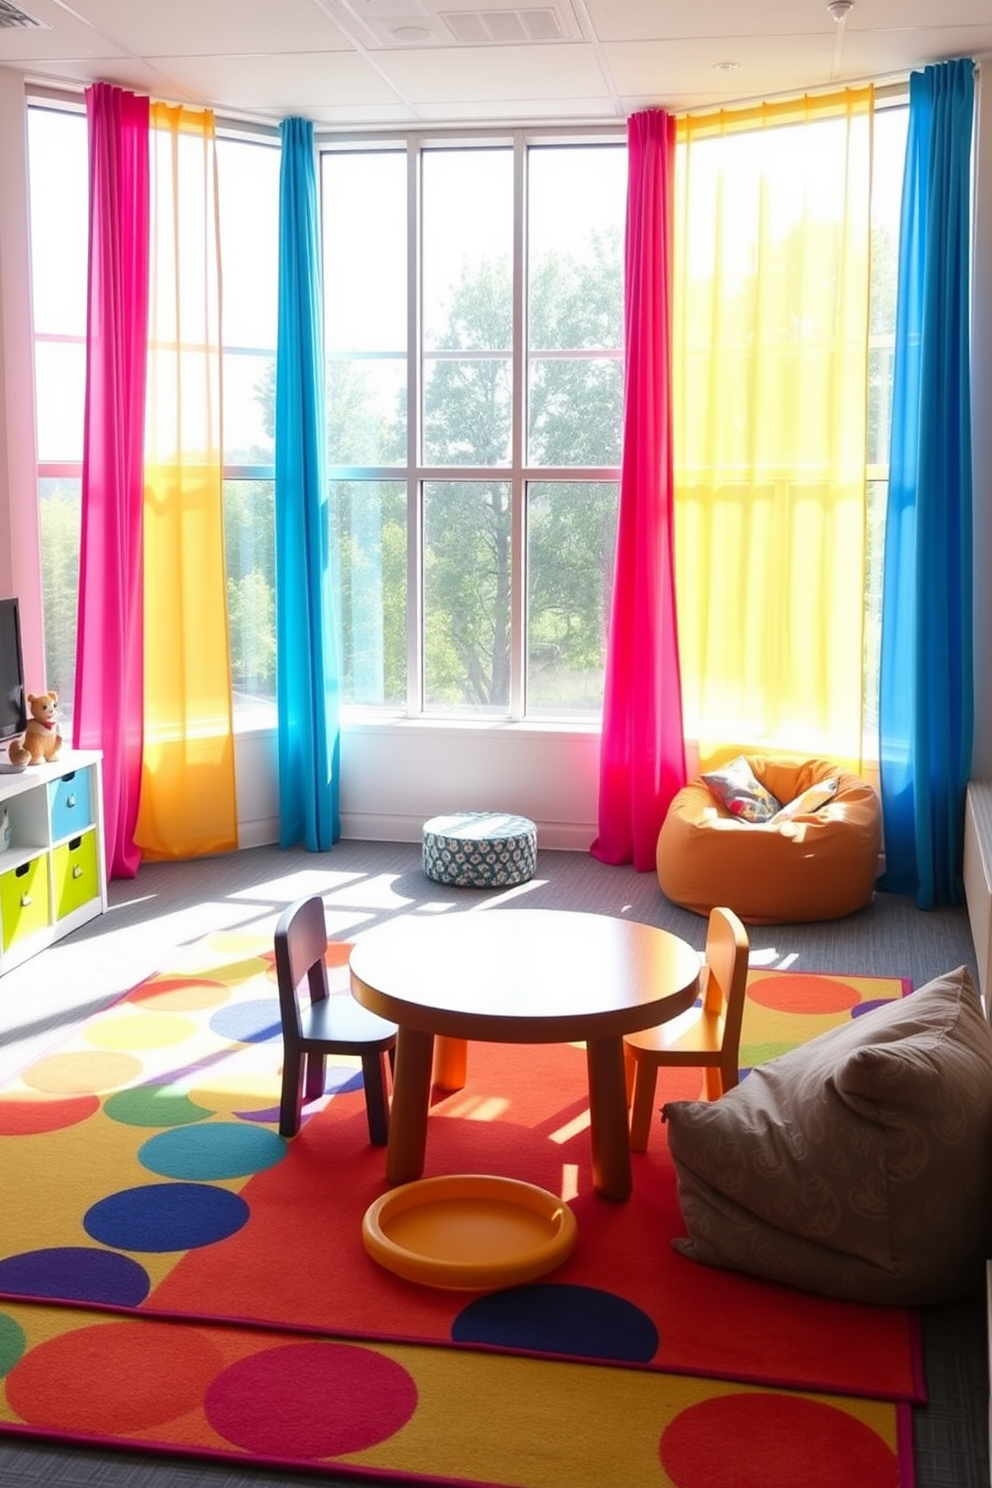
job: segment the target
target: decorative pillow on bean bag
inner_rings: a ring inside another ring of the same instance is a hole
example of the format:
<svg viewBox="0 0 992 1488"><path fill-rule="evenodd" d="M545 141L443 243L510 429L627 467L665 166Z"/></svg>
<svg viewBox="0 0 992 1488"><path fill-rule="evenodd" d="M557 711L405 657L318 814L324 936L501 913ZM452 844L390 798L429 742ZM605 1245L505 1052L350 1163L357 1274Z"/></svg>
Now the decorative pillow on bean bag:
<svg viewBox="0 0 992 1488"><path fill-rule="evenodd" d="M839 784L839 776L833 776L810 786L775 813L771 820L777 823L814 813L836 797Z"/></svg>
<svg viewBox="0 0 992 1488"><path fill-rule="evenodd" d="M746 822L759 823L770 821L782 808L782 804L756 777L747 759L742 754L719 769L704 774L702 778L716 799L734 816Z"/></svg>
<svg viewBox="0 0 992 1488"><path fill-rule="evenodd" d="M674 1247L693 1259L834 1297L887 1304L922 1305L962 1296L982 1282L986 1259L992 1257L992 1035L967 968L961 966L898 1001L876 1008L755 1069L717 1101L675 1101L663 1108L688 1238L673 1241Z"/></svg>

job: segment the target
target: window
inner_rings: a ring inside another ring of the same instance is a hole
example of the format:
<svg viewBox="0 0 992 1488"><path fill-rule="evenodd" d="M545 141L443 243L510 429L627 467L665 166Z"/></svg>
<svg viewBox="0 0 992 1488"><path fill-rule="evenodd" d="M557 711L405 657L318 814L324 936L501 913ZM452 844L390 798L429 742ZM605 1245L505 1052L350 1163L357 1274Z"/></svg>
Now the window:
<svg viewBox="0 0 992 1488"><path fill-rule="evenodd" d="M236 722L273 721L275 690L274 543L274 371L276 346L279 152L274 143L239 137L219 140L218 157L223 273L225 518L229 607ZM29 161L39 487L47 684L59 691L61 717L70 732L74 685L85 379L88 233L87 123L83 109L29 107Z"/></svg>
<svg viewBox="0 0 992 1488"><path fill-rule="evenodd" d="M278 205L280 152L275 143L241 138L219 137L217 148L222 272L224 511L228 609L235 728L274 723L276 695L274 481L275 369L278 304Z"/></svg>
<svg viewBox="0 0 992 1488"><path fill-rule="evenodd" d="M874 154L872 184L871 270L868 363L867 569L865 607L865 650L863 680L864 718L864 759L878 758L878 701L886 506L888 494L888 470L902 184L908 122L908 107L904 105L877 109L874 122Z"/></svg>
<svg viewBox="0 0 992 1488"><path fill-rule="evenodd" d="M598 720L602 696L618 496L622 396L623 242L627 154L624 142L551 142L515 139L328 146L321 157L331 516L341 607L343 701L420 716Z"/></svg>
<svg viewBox="0 0 992 1488"><path fill-rule="evenodd" d="M86 122L82 112L33 107L29 111L30 234L33 295L40 532L43 572L46 683L58 692L63 733L71 733L75 670L76 606L78 583L87 307L88 177Z"/></svg>
<svg viewBox="0 0 992 1488"><path fill-rule="evenodd" d="M792 104L742 111L733 128L717 115L686 121L676 173L675 363L676 557L683 715L687 734L705 765L725 746L819 754L853 762L875 756L878 637L894 313L894 288L905 109L876 110L868 89L823 96L821 110L792 114ZM866 493L871 500L872 553L867 544ZM871 394L865 340L871 327Z"/></svg>
<svg viewBox="0 0 992 1488"><path fill-rule="evenodd" d="M327 368L329 514L342 640L342 702L385 718L407 716L598 723L613 572L622 425L623 243L627 147L620 131L595 140L530 131L496 137L323 141L320 158ZM274 720L274 411L278 257L278 141L224 134L219 149L223 284L225 518L228 595L237 727ZM86 331L87 157L85 112L48 103L29 108L32 258L41 529L48 685L57 688L68 720L73 698ZM868 573L865 655L866 734L874 731L899 210L907 109L888 107L876 111L869 364Z"/></svg>

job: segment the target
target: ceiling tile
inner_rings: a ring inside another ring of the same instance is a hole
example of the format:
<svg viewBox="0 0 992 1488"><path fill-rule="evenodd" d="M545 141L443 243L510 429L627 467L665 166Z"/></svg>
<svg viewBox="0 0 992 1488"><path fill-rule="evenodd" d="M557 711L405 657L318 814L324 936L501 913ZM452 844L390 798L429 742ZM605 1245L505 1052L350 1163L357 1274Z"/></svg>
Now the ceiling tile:
<svg viewBox="0 0 992 1488"><path fill-rule="evenodd" d="M655 104L675 111L714 100L743 99L823 87L831 83L832 37L826 36L814 39L748 37L715 43L713 39L640 43L610 43L605 49L612 74L621 95L651 98ZM733 73L715 70L716 64L731 61L740 63ZM687 97L699 102L686 104Z"/></svg>
<svg viewBox="0 0 992 1488"><path fill-rule="evenodd" d="M312 106L361 106L368 110L380 104L388 106L404 102L359 53L327 52L288 56L239 56L219 58L159 57L161 68L212 107L280 109L287 114L304 114Z"/></svg>
<svg viewBox="0 0 992 1488"><path fill-rule="evenodd" d="M478 115L490 101L566 100L575 97L607 99L610 94L592 48L581 45L537 45L393 53L382 63L404 96L417 104L444 103L472 100Z"/></svg>
<svg viewBox="0 0 992 1488"><path fill-rule="evenodd" d="M73 8L84 15L97 29L138 56L204 55L350 50L353 46L342 31L310 0L73 0Z"/></svg>

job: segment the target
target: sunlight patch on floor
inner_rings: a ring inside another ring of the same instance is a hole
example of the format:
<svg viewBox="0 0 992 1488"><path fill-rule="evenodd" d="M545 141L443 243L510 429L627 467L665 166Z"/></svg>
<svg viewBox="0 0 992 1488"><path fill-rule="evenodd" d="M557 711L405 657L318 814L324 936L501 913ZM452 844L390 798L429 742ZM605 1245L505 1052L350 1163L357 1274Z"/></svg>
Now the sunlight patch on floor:
<svg viewBox="0 0 992 1488"><path fill-rule="evenodd" d="M589 1129L590 1123L590 1114L588 1108L571 1121L555 1131L549 1134L549 1139L559 1145L564 1144L580 1133Z"/></svg>

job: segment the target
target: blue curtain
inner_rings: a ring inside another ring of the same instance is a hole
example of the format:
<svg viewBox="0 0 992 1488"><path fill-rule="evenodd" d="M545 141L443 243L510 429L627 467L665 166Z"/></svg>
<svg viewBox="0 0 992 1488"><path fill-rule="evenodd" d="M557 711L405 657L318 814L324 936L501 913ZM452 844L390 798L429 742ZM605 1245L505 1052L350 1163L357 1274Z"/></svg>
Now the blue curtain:
<svg viewBox="0 0 992 1488"><path fill-rule="evenodd" d="M339 651L332 591L327 479L318 208L312 123L292 117L281 124L280 239L275 435L276 612L280 847L302 844L311 851L327 851L339 838Z"/></svg>
<svg viewBox="0 0 992 1488"><path fill-rule="evenodd" d="M971 152L974 106L974 65L959 59L912 74L900 241L889 487L884 568L879 715L881 783L886 859L882 888L914 896L920 908L961 902L964 800L971 762L974 708L972 661L972 495L969 348L969 312Z"/></svg>

